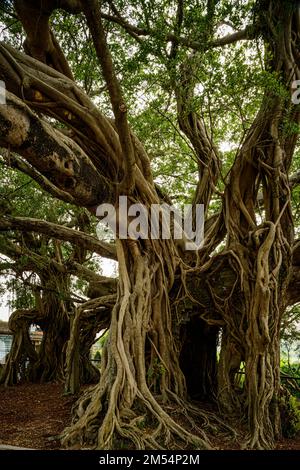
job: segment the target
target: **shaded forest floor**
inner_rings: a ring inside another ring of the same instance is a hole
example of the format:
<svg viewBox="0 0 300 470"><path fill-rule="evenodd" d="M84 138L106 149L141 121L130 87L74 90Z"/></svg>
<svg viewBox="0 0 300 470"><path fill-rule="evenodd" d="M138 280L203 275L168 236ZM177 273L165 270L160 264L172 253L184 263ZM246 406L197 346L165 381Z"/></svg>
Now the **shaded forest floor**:
<svg viewBox="0 0 300 470"><path fill-rule="evenodd" d="M60 384L24 384L9 388L0 385L0 444L47 450L52 450L59 449L60 445L59 441L57 437L70 422L70 415L72 406L76 398L62 395L64 387ZM300 434L295 439L282 439L277 446L277 450L300 450ZM212 442L215 447L228 450L231 449L235 450L239 449L238 444L221 438L212 438Z"/></svg>

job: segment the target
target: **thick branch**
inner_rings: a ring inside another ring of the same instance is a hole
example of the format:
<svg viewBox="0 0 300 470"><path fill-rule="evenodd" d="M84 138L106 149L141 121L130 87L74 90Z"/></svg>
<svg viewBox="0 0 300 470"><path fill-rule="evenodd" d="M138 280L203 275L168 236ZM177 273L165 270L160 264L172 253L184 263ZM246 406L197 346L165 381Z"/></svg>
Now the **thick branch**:
<svg viewBox="0 0 300 470"><path fill-rule="evenodd" d="M199 304L196 310L203 318L212 323L215 321L221 321L216 314L216 304L211 292L215 294L219 300L224 299L224 302L233 291L236 280L236 274L234 270L228 262L228 256L221 255L214 258L208 270L197 275L193 271L187 275L187 286L189 291L192 296ZM293 305L300 302L300 241L294 244L293 257L292 273L287 291L287 305ZM87 295L92 298L94 298L114 292L117 287L118 279L107 278L91 279ZM184 299L184 309L188 309L188 305ZM176 280L175 283L175 288L174 292L176 292Z"/></svg>
<svg viewBox="0 0 300 470"><path fill-rule="evenodd" d="M190 293L195 300L199 302L198 311L203 318L210 323L218 322L222 325L222 318L217 315L216 308L216 297L220 303L222 307L222 302L226 303L229 296L233 295L237 304L240 302L240 294L238 284L236 281L237 277L234 269L230 264L228 255L221 255L215 257L207 270L201 272L197 277L194 272L187 275L187 286ZM293 260L290 277L285 300L286 306L290 306L300 302L300 241L294 244L293 255ZM184 302L184 308L188 307Z"/></svg>
<svg viewBox="0 0 300 470"><path fill-rule="evenodd" d="M210 200L218 180L219 174L219 166L220 162L217 149L215 146L211 137L208 133L203 119L193 109L194 88L195 84L194 79L194 69L195 65L189 61L181 66L181 84L173 83L177 105L177 117L180 129L184 133L191 143L197 158L199 177L194 199L195 204L200 203L204 204L205 210L208 210Z"/></svg>
<svg viewBox="0 0 300 470"><path fill-rule="evenodd" d="M79 263L75 261L68 261L66 264L69 273L76 276L77 277L82 278L88 281L99 282L100 282L107 279L112 279L98 274L90 269Z"/></svg>
<svg viewBox="0 0 300 470"><path fill-rule="evenodd" d="M77 244L88 250L97 253L101 256L112 259L116 259L115 247L105 243L83 232L75 230L59 225L38 219L6 216L2 216L0 219L0 231L17 230L43 233L51 237Z"/></svg>

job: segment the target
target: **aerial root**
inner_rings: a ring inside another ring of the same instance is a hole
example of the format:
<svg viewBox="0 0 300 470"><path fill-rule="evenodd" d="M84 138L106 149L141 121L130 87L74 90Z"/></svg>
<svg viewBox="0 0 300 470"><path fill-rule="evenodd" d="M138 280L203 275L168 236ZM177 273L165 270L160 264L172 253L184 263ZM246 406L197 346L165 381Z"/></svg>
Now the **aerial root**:
<svg viewBox="0 0 300 470"><path fill-rule="evenodd" d="M65 430L63 435L62 444L67 447L72 448L117 449L122 447L140 449L172 449L176 448L199 449L212 449L208 438L202 430L201 437L190 432L173 420L153 398L151 402L141 396L136 398L132 408L124 408L119 411L115 408L101 420L101 413L95 414L96 403L92 390L86 391L77 405L76 411L77 421L70 427ZM98 411L104 407L98 401Z"/></svg>
<svg viewBox="0 0 300 470"><path fill-rule="evenodd" d="M208 435L223 434L230 434L234 440L237 436L233 428L224 422L212 412L200 410L195 406L180 399L181 403L170 403L164 406L158 403L153 395L147 392L143 394L139 390L130 408L126 406L119 410L117 407L109 408L106 398L106 393L100 392L99 385L85 391L74 409L74 423L64 431L62 438L62 445L69 448L83 448L107 450L125 448L143 450L184 449L191 450L195 449L204 450L213 449ZM178 420L173 419L171 413L176 413ZM192 429L191 433L187 428Z"/></svg>

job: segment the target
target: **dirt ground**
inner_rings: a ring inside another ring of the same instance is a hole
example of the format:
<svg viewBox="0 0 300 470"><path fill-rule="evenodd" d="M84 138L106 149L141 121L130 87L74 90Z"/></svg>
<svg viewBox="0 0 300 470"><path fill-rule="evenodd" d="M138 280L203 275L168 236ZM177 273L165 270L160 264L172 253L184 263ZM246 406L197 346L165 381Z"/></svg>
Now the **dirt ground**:
<svg viewBox="0 0 300 470"><path fill-rule="evenodd" d="M0 386L0 444L31 448L35 449L52 450L59 449L60 445L58 437L63 430L70 422L70 414L75 398L63 396L63 387L59 384L24 384L13 387L7 388ZM277 450L300 450L300 434L296 439L284 439L278 443ZM220 449L238 449L237 445L231 445L227 442L222 442L216 439L215 445Z"/></svg>

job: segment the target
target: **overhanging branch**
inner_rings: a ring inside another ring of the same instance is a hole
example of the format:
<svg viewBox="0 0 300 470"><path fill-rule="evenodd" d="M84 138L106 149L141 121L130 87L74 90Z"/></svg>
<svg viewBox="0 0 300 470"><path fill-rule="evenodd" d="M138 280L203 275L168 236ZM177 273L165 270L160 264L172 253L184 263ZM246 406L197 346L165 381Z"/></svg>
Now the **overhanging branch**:
<svg viewBox="0 0 300 470"><path fill-rule="evenodd" d="M300 170L298 170L298 171L292 174L289 178L289 184L291 189L292 189L300 184Z"/></svg>
<svg viewBox="0 0 300 470"><path fill-rule="evenodd" d="M77 244L88 250L96 253L106 258L112 259L116 259L116 254L115 247L100 241L88 234L80 231L75 230L56 224L50 222L32 218L15 217L7 216L2 216L0 219L0 231L17 230L32 232L42 233L54 238L71 242L69 243Z"/></svg>
<svg viewBox="0 0 300 470"><path fill-rule="evenodd" d="M7 90L26 102L31 108L45 115L53 117L69 129L73 141L77 142L84 154L88 156L98 172L116 183L123 165L122 150L117 132L114 123L103 115L82 90L73 82L52 68L18 51L7 44L0 43L0 77L6 84Z"/></svg>

